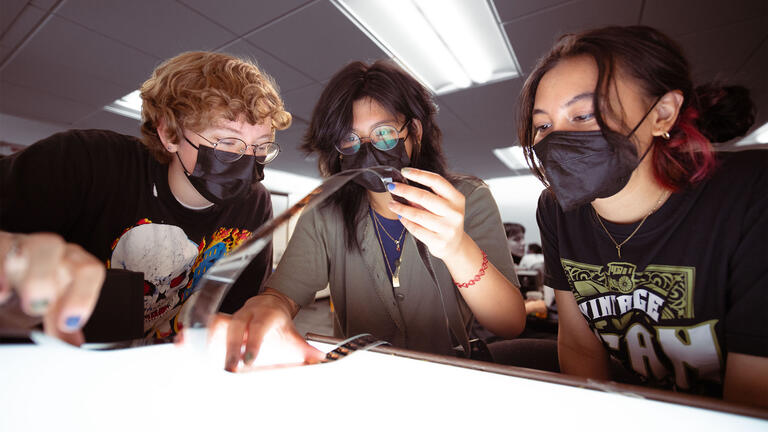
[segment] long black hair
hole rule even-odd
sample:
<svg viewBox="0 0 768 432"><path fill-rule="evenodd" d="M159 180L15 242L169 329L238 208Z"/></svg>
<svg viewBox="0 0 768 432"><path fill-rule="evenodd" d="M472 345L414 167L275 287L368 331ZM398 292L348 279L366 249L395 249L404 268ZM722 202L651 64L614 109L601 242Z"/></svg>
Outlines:
<svg viewBox="0 0 768 432"><path fill-rule="evenodd" d="M413 137L414 143L410 158L412 167L430 171L446 177L447 173L445 160L441 146L442 134L435 121L437 107L430 92L415 79L389 60L382 60L369 64L357 61L349 64L336 73L327 84L314 108L309 127L303 138L300 149L308 154L317 154L319 171L325 177L341 172L340 155L335 147L353 128L353 102L367 98L373 99L393 116L403 115L408 122L408 136ZM360 210L366 190L353 182L344 187L329 200L329 204L339 208L344 220L347 245L354 249L360 249L355 228L362 214ZM415 139L418 135L413 119L421 122L422 132L420 141Z"/></svg>
<svg viewBox="0 0 768 432"><path fill-rule="evenodd" d="M645 26L613 26L562 36L549 52L540 59L523 86L519 103L518 136L531 170L547 186L544 170L537 162L533 151L534 131L532 124L532 113L537 89L542 77L564 59L584 55L592 57L598 66L598 80L593 99L595 118L609 140L624 136L631 128L625 124L622 131L610 131L604 122L603 111L611 111L608 95L610 88L615 85L616 72L621 71L637 81L645 92L649 103L670 91L679 90L684 99L677 121L669 132L671 139L655 138L653 156L654 176L660 183L673 190L678 190L707 177L715 170L714 148L711 143L722 142L745 134L754 123L755 107L746 88L739 86L725 86L715 83L695 87L692 81L690 67L679 45L669 37L656 29Z"/></svg>

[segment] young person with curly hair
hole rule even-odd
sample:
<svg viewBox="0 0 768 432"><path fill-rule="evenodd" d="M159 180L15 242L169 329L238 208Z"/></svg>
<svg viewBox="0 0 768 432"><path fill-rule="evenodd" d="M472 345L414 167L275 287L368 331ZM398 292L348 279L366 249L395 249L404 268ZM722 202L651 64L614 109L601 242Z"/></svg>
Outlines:
<svg viewBox="0 0 768 432"><path fill-rule="evenodd" d="M260 183L264 168L280 151L274 141L275 130L285 129L292 123L272 79L250 62L221 53L185 52L160 64L141 87L142 109L141 139L104 130L73 130L56 134L0 161L0 293L5 301L14 289L19 301L3 306L0 319L22 315L44 318L44 329L74 343L83 342L81 330L92 311L104 279L105 267L144 273L144 333L147 338L166 338L178 331L177 313L209 266L245 239L272 215L270 195ZM233 312L248 298L256 294L271 269L271 248L267 248L248 268L225 301L223 310Z"/></svg>

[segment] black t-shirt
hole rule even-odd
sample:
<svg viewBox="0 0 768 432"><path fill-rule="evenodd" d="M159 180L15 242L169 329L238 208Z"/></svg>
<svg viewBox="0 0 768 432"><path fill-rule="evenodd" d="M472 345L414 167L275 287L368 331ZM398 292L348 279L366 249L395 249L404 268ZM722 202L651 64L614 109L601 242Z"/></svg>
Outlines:
<svg viewBox="0 0 768 432"><path fill-rule="evenodd" d="M718 167L712 177L686 190L673 194L663 206L650 216L638 231L621 249L621 257L597 220L591 204L563 213L551 191L545 190L540 197L537 216L542 238L546 269L545 284L555 289L572 291L582 313L609 353L650 385L709 395L721 394L727 352L732 352L764 357L768 355L768 202L768 150L718 154ZM606 221L605 226L620 244L638 226L614 224Z"/></svg>
<svg viewBox="0 0 768 432"><path fill-rule="evenodd" d="M168 166L158 163L137 138L102 130L76 130L56 134L0 161L0 229L11 232L56 232L70 242L81 245L111 268L125 269L144 273L144 321L146 337L165 337L178 331L177 315L182 303L193 293L200 278L214 262L229 252L272 216L271 197L262 184L256 184L246 197L234 204L226 206L215 205L202 210L192 210L180 204L171 193L168 181ZM271 269L272 253L270 244L251 264L232 287L221 308L225 312L234 312L250 297L257 294Z"/></svg>

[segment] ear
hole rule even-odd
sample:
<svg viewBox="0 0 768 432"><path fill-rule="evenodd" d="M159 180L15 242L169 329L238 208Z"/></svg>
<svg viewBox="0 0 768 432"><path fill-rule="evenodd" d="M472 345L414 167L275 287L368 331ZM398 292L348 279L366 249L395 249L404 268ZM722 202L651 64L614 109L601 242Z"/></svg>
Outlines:
<svg viewBox="0 0 768 432"><path fill-rule="evenodd" d="M415 130L415 142L420 144L422 139L423 129L420 120L416 119L412 119L411 122L412 125Z"/></svg>
<svg viewBox="0 0 768 432"><path fill-rule="evenodd" d="M678 90L674 90L663 95L655 107L652 119L652 134L655 136L660 136L669 131L674 125L679 115L684 99L682 92Z"/></svg>
<svg viewBox="0 0 768 432"><path fill-rule="evenodd" d="M178 145L172 142L169 133L167 122L161 117L158 122L157 133L163 145L168 152L173 153L178 150Z"/></svg>

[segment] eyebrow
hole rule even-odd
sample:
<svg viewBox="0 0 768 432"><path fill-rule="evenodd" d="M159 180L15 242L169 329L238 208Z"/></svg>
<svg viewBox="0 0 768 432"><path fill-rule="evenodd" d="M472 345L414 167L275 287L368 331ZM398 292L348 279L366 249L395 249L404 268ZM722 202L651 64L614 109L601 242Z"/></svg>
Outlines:
<svg viewBox="0 0 768 432"><path fill-rule="evenodd" d="M575 96L563 105L563 107L567 107L577 102L587 98L592 99L594 96L594 92L585 92Z"/></svg>
<svg viewBox="0 0 768 432"><path fill-rule="evenodd" d="M370 130L367 132L370 132L377 127L386 124L397 124L397 120L395 119L386 119L388 120L383 120L371 125ZM360 135L360 131L354 128L351 130L358 135Z"/></svg>
<svg viewBox="0 0 768 432"><path fill-rule="evenodd" d="M562 105L563 108L573 105L575 103L585 99L590 99L594 97L594 92L585 92L575 96ZM547 112L538 108L533 110L532 114L547 114Z"/></svg>
<svg viewBox="0 0 768 432"><path fill-rule="evenodd" d="M233 133L235 135L231 137L241 139L241 131L237 129L225 126L214 126L213 131L220 132L224 131ZM272 139L275 133L269 132L271 133L266 133L256 138L258 140L266 138ZM224 136L219 137L222 138L229 138Z"/></svg>

